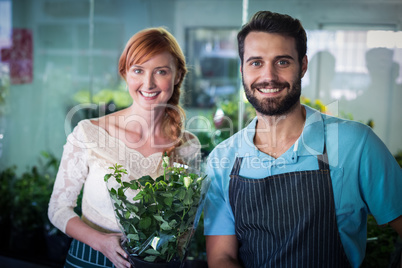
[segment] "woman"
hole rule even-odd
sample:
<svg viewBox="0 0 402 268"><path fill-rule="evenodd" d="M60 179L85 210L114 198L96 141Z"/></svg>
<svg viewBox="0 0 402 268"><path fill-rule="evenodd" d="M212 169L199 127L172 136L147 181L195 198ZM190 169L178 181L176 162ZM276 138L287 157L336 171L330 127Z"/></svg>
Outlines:
<svg viewBox="0 0 402 268"><path fill-rule="evenodd" d="M73 239L64 267L130 267L130 263L126 260L127 255L120 245L121 235L114 213L110 198L103 178L105 174L110 173L110 167L117 162L129 171L129 179L137 179L145 175L150 175L154 178L162 174L161 162L163 154L167 152L175 162L193 163L198 160L200 145L196 137L182 129L184 113L179 105L180 87L187 71L184 56L175 38L163 28L150 28L137 33L129 40L119 60L119 71L122 78L126 81L129 92L133 100L133 104L127 108L97 119L81 121L67 139L49 206L49 218L54 225ZM82 211L81 218L72 211L83 186Z"/></svg>

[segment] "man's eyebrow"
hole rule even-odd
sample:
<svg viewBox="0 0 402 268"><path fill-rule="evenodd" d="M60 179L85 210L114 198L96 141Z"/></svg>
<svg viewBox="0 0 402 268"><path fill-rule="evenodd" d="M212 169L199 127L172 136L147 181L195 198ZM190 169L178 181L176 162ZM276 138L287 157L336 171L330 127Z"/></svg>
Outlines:
<svg viewBox="0 0 402 268"><path fill-rule="evenodd" d="M289 55L285 54L286 55L279 55L274 58L275 61L281 59L289 59L294 60L294 57L293 57ZM260 56L252 56L248 58L247 58L246 62L249 62L255 60L262 60L262 57Z"/></svg>
<svg viewBox="0 0 402 268"><path fill-rule="evenodd" d="M255 60L260 60L263 58L259 56L252 56L254 57L250 57L245 61L247 62Z"/></svg>
<svg viewBox="0 0 402 268"><path fill-rule="evenodd" d="M286 58L284 59L289 59L294 60L294 57L293 57L289 55L278 55L280 56L276 56L275 59L276 60L283 59Z"/></svg>

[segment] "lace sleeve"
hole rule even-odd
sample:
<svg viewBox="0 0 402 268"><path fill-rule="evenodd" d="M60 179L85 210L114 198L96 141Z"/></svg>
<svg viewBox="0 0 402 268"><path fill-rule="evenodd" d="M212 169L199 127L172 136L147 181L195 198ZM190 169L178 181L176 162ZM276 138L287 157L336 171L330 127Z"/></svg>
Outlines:
<svg viewBox="0 0 402 268"><path fill-rule="evenodd" d="M191 133L187 131L186 131L185 135L187 136L186 142L176 149L176 153L181 160L175 162L182 162L196 169L202 169L201 145L197 137Z"/></svg>
<svg viewBox="0 0 402 268"><path fill-rule="evenodd" d="M48 213L49 218L52 224L65 233L67 223L72 217L79 216L73 211L77 204L77 200L88 172L87 161L87 152L84 141L85 137L83 129L79 124L68 137L64 148L62 157L49 204Z"/></svg>

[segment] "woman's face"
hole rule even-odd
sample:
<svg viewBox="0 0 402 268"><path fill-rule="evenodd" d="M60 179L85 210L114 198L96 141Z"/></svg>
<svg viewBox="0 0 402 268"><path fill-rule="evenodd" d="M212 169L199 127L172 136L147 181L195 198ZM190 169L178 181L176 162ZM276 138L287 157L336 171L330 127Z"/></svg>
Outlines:
<svg viewBox="0 0 402 268"><path fill-rule="evenodd" d="M141 64L134 64L128 69L126 77L129 92L135 104L147 110L153 110L159 107L164 107L173 94L174 86L180 81L180 75L178 73L174 58L169 52L164 52L156 55L147 61Z"/></svg>

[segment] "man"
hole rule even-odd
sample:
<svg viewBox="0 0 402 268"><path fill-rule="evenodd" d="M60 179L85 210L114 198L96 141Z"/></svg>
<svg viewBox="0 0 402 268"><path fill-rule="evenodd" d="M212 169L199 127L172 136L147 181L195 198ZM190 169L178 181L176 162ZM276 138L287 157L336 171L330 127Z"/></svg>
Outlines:
<svg viewBox="0 0 402 268"><path fill-rule="evenodd" d="M212 180L205 207L205 229L208 264L210 268L247 267L359 267L364 257L366 240L366 220L369 213L373 214L379 224L389 223L402 237L402 172L394 158L377 136L365 125L328 116L300 104L301 80L307 70L306 33L299 21L286 15L263 11L255 14L238 34L239 53L243 83L247 98L256 110L257 117L244 129L216 147L208 158L208 174Z"/></svg>

